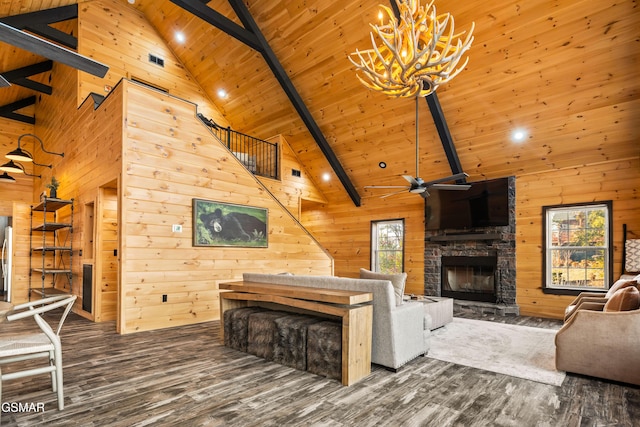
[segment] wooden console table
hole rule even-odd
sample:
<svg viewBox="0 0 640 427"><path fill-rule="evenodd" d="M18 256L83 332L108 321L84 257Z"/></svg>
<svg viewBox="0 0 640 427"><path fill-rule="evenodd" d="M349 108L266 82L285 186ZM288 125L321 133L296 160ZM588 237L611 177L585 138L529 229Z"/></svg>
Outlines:
<svg viewBox="0 0 640 427"><path fill-rule="evenodd" d="M341 319L342 327L342 385L350 385L370 374L371 368L372 322L373 307L371 303L373 297L372 293L354 291L318 288L240 281L241 282L220 283L219 288L230 292L221 292L220 298L221 337L224 343L224 312L230 309L258 305L262 303L273 303L285 307L290 307L296 312L318 313L325 316Z"/></svg>

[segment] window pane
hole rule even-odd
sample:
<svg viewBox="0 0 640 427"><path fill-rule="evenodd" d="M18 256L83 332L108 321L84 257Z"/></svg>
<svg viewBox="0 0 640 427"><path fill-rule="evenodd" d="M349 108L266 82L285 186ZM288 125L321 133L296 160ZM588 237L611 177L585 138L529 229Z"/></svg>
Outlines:
<svg viewBox="0 0 640 427"><path fill-rule="evenodd" d="M372 222L372 270L383 273L398 273L403 271L404 224L403 220L392 220L388 221L382 221Z"/></svg>
<svg viewBox="0 0 640 427"><path fill-rule="evenodd" d="M546 212L547 270L545 274L547 288L568 289L608 289L608 269L610 253L609 240L609 205L597 204L587 205L582 206L545 208Z"/></svg>

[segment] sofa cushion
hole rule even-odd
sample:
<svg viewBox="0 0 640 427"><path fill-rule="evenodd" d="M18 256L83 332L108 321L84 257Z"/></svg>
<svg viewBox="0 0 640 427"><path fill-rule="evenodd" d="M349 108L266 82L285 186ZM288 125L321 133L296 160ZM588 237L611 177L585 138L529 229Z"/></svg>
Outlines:
<svg viewBox="0 0 640 427"><path fill-rule="evenodd" d="M375 272L362 268L360 270L360 279L389 280L392 284L394 291L396 302L396 306L403 304L403 297L406 281L407 275L405 272L398 274L384 274Z"/></svg>
<svg viewBox="0 0 640 427"><path fill-rule="evenodd" d="M635 287L630 286L618 290L614 294L607 302L604 307L604 312L637 310L640 307L640 291Z"/></svg>
<svg viewBox="0 0 640 427"><path fill-rule="evenodd" d="M605 298L611 298L618 290L623 289L629 287L634 287L639 283L634 280L620 279L613 284L607 292L605 296Z"/></svg>

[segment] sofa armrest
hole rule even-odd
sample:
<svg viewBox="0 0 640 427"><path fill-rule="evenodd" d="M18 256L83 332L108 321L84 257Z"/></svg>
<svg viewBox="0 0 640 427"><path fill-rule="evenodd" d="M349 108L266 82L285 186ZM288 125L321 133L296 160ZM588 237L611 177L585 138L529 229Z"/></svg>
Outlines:
<svg viewBox="0 0 640 427"><path fill-rule="evenodd" d="M605 293L591 292L581 292L569 305L573 306L579 304L583 299L588 298L594 298L605 299L606 302L606 300Z"/></svg>
<svg viewBox="0 0 640 427"><path fill-rule="evenodd" d="M575 313L579 310L593 310L602 311L608 299L604 298L584 297L575 305L569 306L565 312L565 316L564 321L566 322L570 320Z"/></svg>
<svg viewBox="0 0 640 427"><path fill-rule="evenodd" d="M428 349L424 336L424 311L423 304L418 302L407 302L399 306L394 307L391 311L391 335L393 342L392 348L394 352L395 367L399 367L418 356L426 353Z"/></svg>

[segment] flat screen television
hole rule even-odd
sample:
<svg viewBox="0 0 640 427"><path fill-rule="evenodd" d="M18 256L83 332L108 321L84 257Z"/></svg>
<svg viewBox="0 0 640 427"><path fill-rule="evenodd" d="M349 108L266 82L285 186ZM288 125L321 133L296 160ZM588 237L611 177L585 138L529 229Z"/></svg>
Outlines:
<svg viewBox="0 0 640 427"><path fill-rule="evenodd" d="M458 191L430 189L430 196L426 198L425 211L426 230L442 230L446 229L463 230L474 228L494 226L504 226L509 225L509 182L508 178L495 179L470 183L472 187L466 191Z"/></svg>

